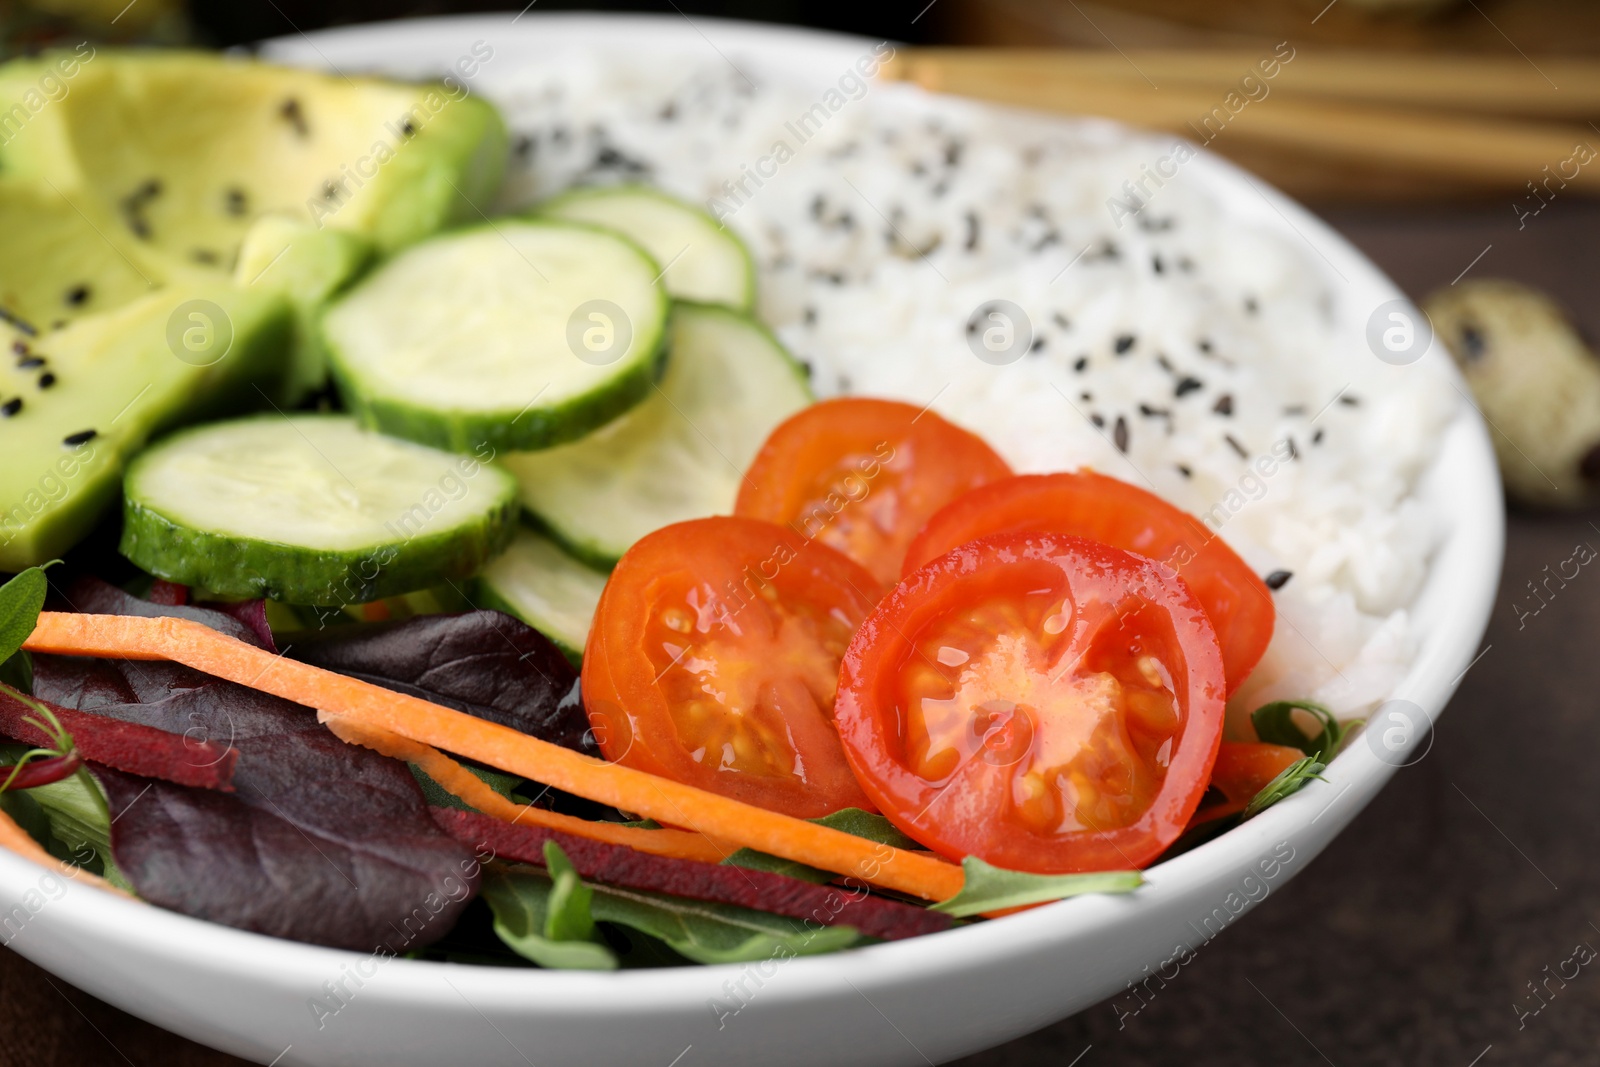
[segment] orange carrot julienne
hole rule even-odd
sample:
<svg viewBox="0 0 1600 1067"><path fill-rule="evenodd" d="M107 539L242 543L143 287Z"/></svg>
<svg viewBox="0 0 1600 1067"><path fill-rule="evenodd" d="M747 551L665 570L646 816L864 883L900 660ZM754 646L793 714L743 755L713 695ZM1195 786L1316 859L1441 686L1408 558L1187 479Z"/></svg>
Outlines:
<svg viewBox="0 0 1600 1067"><path fill-rule="evenodd" d="M279 657L189 620L44 612L24 647L34 652L176 661L208 674L393 733L616 808L696 831L716 840L764 852L925 899L942 901L961 890L962 869L942 859L894 848L621 765L602 761L460 712L317 667Z"/></svg>
<svg viewBox="0 0 1600 1067"><path fill-rule="evenodd" d="M408 739L390 731L327 712L319 712L319 720L340 739L416 765L440 787L478 811L509 823L534 825L572 835L623 846L654 855L718 864L733 852L698 833L665 829L656 830L583 819L515 802L501 795L455 760L436 749Z"/></svg>
<svg viewBox="0 0 1600 1067"><path fill-rule="evenodd" d="M25 831L6 812L0 811L0 846L5 848L51 871L57 871L83 883L129 899L137 899L99 876L53 857Z"/></svg>

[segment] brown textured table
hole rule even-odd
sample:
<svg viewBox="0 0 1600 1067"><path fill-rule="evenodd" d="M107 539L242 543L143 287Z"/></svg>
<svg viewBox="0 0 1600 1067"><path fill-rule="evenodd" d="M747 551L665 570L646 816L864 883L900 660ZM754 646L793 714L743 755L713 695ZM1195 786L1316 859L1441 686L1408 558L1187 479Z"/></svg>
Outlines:
<svg viewBox="0 0 1600 1067"><path fill-rule="evenodd" d="M1501 596L1486 641L1491 647L1465 679L1425 760L1405 770L1316 862L1208 948L1123 1029L1106 1003L1031 1036L964 1061L967 1067L1308 1064L1426 1067L1576 1066L1600 1063L1600 975L1587 968L1520 1024L1515 1004L1531 1005L1526 984L1568 959L1579 942L1600 946L1600 614L1600 577L1584 573L1520 630L1511 604L1527 581L1586 539L1600 547L1600 517L1512 516ZM1332 219L1415 296L1449 282L1472 263L1471 276L1498 274L1544 286L1575 308L1593 336L1600 336L1600 205L1557 200L1519 232L1509 203L1475 210L1333 213ZM240 1063L132 1018L51 977L9 951L0 951L0 1066L13 1067L119 1064L209 1067Z"/></svg>

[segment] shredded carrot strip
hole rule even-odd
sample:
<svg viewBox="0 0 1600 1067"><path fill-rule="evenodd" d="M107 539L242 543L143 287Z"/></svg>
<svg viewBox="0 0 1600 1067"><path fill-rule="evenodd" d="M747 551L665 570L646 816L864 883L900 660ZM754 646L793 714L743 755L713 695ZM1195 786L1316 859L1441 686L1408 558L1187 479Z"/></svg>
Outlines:
<svg viewBox="0 0 1600 1067"><path fill-rule="evenodd" d="M620 765L608 763L439 705L306 664L281 658L189 620L44 612L25 647L34 652L142 659L170 659L206 673L334 715L342 716L616 808L704 834L708 838L764 852L929 900L944 900L961 890L962 869L941 859L897 849Z"/></svg>
<svg viewBox="0 0 1600 1067"><path fill-rule="evenodd" d="M415 742L387 730L326 712L318 714L321 722L340 739L419 766L439 786L478 811L509 823L530 824L656 855L719 864L733 852L698 833L664 829L658 830L587 820L515 802L501 795L456 761L432 747Z"/></svg>
<svg viewBox="0 0 1600 1067"><path fill-rule="evenodd" d="M58 872L86 884L129 899L137 899L99 876L53 857L25 831L6 812L0 811L0 846L5 848L50 870Z"/></svg>

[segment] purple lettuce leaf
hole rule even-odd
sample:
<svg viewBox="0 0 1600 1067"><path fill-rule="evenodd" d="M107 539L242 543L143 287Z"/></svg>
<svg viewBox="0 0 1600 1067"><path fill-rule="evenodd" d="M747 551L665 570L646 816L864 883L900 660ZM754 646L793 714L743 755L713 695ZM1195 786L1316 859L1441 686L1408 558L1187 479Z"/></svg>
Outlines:
<svg viewBox="0 0 1600 1067"><path fill-rule="evenodd" d="M579 694L577 672L558 648L539 632L511 616L495 611L480 610L461 614L419 616L397 622L350 626L302 639L285 649L288 657L411 695L592 755L599 755Z"/></svg>
<svg viewBox="0 0 1600 1067"><path fill-rule="evenodd" d="M238 751L231 795L129 775L98 765L92 768L112 801L112 855L139 895L153 903L239 928L307 942L366 951L388 944L395 952L429 943L446 933L477 889L478 865L473 854L433 824L420 789L405 764L338 740L299 705L174 664L40 655L34 658L36 697L53 703L228 746Z"/></svg>

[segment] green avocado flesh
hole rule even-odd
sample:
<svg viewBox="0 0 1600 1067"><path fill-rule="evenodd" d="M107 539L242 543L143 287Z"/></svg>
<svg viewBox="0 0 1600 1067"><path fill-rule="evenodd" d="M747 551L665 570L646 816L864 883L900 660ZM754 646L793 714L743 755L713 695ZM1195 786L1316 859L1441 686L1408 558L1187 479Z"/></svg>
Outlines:
<svg viewBox="0 0 1600 1067"><path fill-rule="evenodd" d="M260 401L256 389L272 386L282 375L282 356L294 332L291 309L281 296L214 284L170 287L39 337L30 337L10 324L0 325L5 354L0 366L0 481L0 570L15 571L59 556L87 532L119 494L122 463L153 434L184 418L210 416ZM179 358L167 343L175 311L180 325L177 347L187 358Z"/></svg>
<svg viewBox="0 0 1600 1067"><path fill-rule="evenodd" d="M202 53L121 51L83 47L0 65L0 410L0 568L14 571L59 555L87 532L117 495L122 464L152 433L221 411L294 403L327 380L312 326L323 305L352 282L373 258L478 212L498 185L505 159L505 128L494 107L462 90L320 74ZM77 446L62 443L90 429L96 436Z"/></svg>

